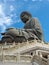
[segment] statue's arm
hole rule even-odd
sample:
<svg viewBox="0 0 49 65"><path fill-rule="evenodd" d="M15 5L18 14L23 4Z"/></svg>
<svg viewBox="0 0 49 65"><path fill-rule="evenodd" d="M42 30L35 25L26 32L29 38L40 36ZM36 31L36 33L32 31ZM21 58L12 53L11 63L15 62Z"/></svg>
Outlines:
<svg viewBox="0 0 49 65"><path fill-rule="evenodd" d="M42 28L38 19L35 19L35 29L38 34L39 38L42 40L44 40L44 37Z"/></svg>
<svg viewBox="0 0 49 65"><path fill-rule="evenodd" d="M35 30L40 33L43 34L42 28L38 19L36 17L35 20Z"/></svg>

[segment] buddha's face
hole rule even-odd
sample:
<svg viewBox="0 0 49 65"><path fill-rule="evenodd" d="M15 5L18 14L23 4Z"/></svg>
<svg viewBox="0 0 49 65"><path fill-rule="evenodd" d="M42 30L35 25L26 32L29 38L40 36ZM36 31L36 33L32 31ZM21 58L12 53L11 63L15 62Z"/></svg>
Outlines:
<svg viewBox="0 0 49 65"><path fill-rule="evenodd" d="M25 23L32 17L30 13L26 12L22 12L20 16L22 21Z"/></svg>

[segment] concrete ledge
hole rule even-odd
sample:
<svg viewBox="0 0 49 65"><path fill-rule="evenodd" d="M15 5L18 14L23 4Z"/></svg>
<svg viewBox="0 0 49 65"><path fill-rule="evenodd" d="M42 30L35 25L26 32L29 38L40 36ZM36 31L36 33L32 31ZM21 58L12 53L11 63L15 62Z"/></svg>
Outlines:
<svg viewBox="0 0 49 65"><path fill-rule="evenodd" d="M10 62L3 63L5 62L0 62L0 65L32 65L32 63L28 63L20 62L18 63L14 62L10 63L12 62L8 63Z"/></svg>

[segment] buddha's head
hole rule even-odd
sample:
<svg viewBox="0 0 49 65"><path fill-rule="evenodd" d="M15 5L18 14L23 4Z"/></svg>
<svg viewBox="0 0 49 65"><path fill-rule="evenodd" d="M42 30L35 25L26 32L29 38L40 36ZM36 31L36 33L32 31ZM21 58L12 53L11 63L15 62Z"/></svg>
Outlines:
<svg viewBox="0 0 49 65"><path fill-rule="evenodd" d="M31 18L32 18L32 16L29 12L25 11L21 13L20 16L20 17L24 24L25 23Z"/></svg>

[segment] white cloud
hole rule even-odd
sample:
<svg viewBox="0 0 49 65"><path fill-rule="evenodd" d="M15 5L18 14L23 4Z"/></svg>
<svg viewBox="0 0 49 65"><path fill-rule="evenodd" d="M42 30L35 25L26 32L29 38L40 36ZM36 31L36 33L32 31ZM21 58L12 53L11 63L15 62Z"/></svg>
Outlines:
<svg viewBox="0 0 49 65"><path fill-rule="evenodd" d="M12 5L10 5L10 11L14 11L14 6Z"/></svg>
<svg viewBox="0 0 49 65"><path fill-rule="evenodd" d="M0 3L0 14L1 16L5 16L4 12L3 11L2 5Z"/></svg>
<svg viewBox="0 0 49 65"><path fill-rule="evenodd" d="M17 18L19 17L15 14L10 14L10 17L14 17Z"/></svg>
<svg viewBox="0 0 49 65"><path fill-rule="evenodd" d="M11 18L10 17L6 17L5 16L4 21L7 21L4 23L8 26L12 24L13 22Z"/></svg>
<svg viewBox="0 0 49 65"><path fill-rule="evenodd" d="M5 25L1 24L0 25L0 33L5 31L6 27Z"/></svg>
<svg viewBox="0 0 49 65"><path fill-rule="evenodd" d="M11 18L11 17L5 15L2 4L0 4L0 32L3 32L6 28L6 26L10 26L13 22Z"/></svg>

